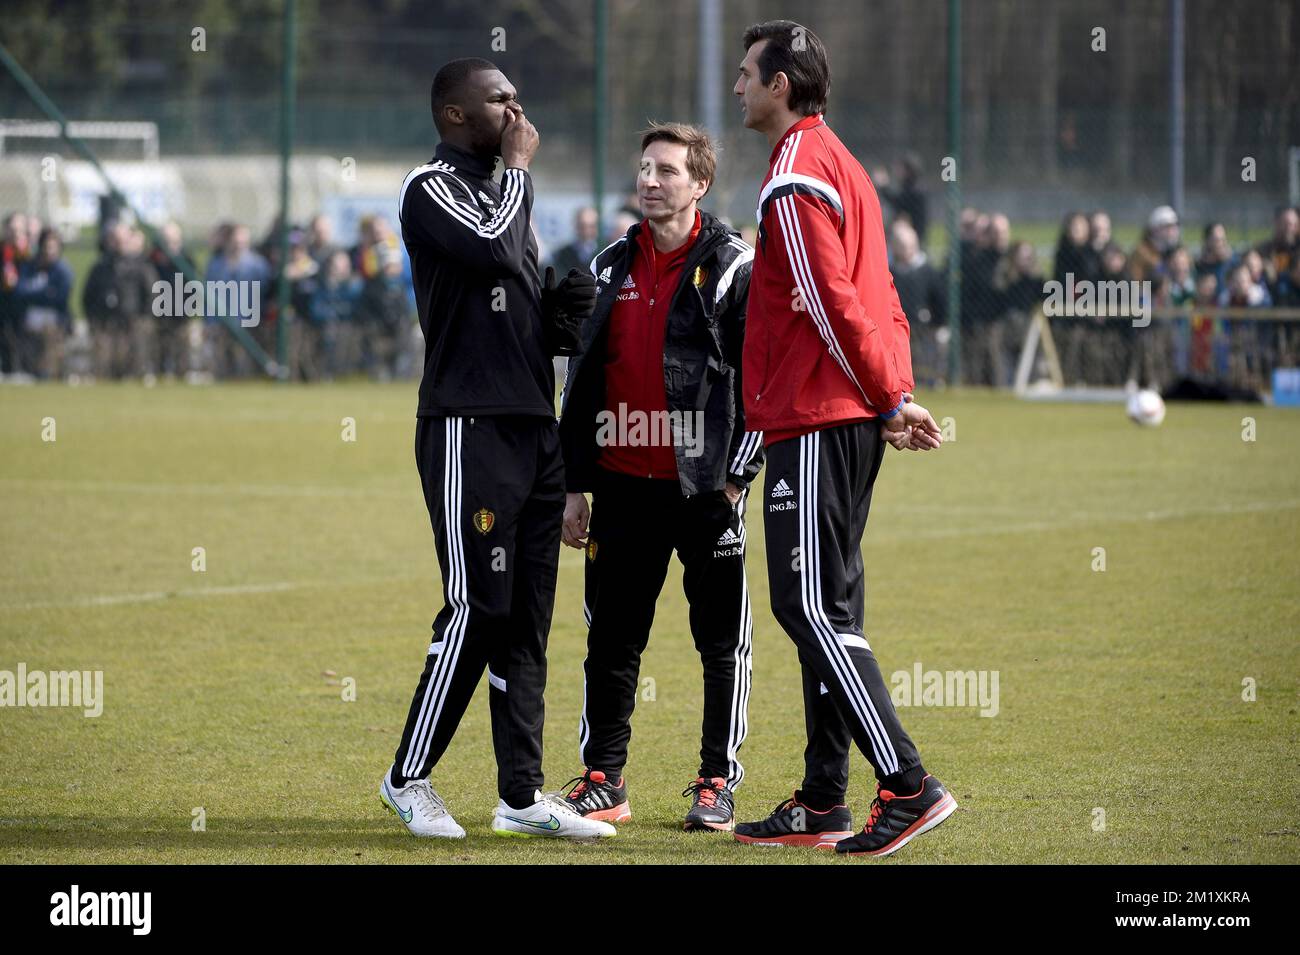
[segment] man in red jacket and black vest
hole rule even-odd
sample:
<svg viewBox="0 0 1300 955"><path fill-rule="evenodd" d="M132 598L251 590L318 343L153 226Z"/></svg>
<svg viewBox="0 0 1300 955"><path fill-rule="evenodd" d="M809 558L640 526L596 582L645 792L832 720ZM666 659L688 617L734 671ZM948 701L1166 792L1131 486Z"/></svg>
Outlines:
<svg viewBox="0 0 1300 955"><path fill-rule="evenodd" d="M742 375L747 429L763 432L767 464L763 501L770 594L774 614L796 645L802 665L808 739L803 786L761 822L737 824L735 838L750 843L807 845L855 854L889 855L957 809L954 798L922 765L917 749L902 727L863 629L864 570L860 547L885 440L901 449L926 450L940 446L940 431L928 411L910 400L913 387L907 323L889 272L880 206L876 191L862 167L823 121L830 80L825 48L812 30L787 20L754 25L743 35L746 53L734 91L742 100L746 126L767 135L772 151L758 206L759 233L751 280ZM877 793L864 829L855 836L846 800L849 743L854 741L876 769Z"/></svg>

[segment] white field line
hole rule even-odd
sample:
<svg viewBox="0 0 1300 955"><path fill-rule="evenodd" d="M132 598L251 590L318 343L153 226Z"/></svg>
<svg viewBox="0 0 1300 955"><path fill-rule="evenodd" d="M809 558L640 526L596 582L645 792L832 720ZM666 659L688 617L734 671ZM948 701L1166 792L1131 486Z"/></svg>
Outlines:
<svg viewBox="0 0 1300 955"><path fill-rule="evenodd" d="M6 604L0 606L3 610L26 610L77 607L97 607L158 601L167 599L265 593L292 590L307 585L290 582L209 587L205 588L185 588L172 591L154 591L135 593L73 596L63 600Z"/></svg>
<svg viewBox="0 0 1300 955"><path fill-rule="evenodd" d="M425 581L434 589L440 586L436 572L427 576L397 575L365 579L305 581L301 582L288 581L259 584L234 585L132 593L70 596L60 600L0 604L0 611L21 611L51 609L103 607L153 602L181 598L193 599L271 593L323 587L337 587L402 582ZM567 567L581 562L583 555L575 551L560 555L560 567Z"/></svg>

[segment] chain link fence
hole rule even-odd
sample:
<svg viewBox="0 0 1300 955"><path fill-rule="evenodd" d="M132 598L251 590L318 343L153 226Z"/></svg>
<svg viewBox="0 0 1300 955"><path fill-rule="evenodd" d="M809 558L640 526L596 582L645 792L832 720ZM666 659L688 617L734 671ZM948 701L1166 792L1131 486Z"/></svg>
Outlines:
<svg viewBox="0 0 1300 955"><path fill-rule="evenodd" d="M826 41L834 74L827 120L872 175L883 200L896 285L913 325L918 385L949 386L955 350L963 383L1012 388L1051 282L1137 281L1151 308L1196 308L1199 315L1155 320L1149 346L1141 328L1120 334L1120 322L1049 317L1028 367L1032 379L1051 378L1046 337L1062 380L1101 387L1168 383L1201 373L1265 389L1271 368L1294 360L1287 316L1267 322L1215 317L1221 308L1295 307L1295 239L1279 207L1291 202L1292 148L1300 144L1299 13L1289 0L1185 0L1184 199L1173 240L1166 225L1171 161L1170 2L965 0L960 33L960 152L949 139L949 0L881 0L853 5L809 0L796 15ZM346 250L353 274L375 268L363 233L380 216L380 251L391 249L396 189L406 170L429 158L436 140L429 116L428 87L437 65L455 56L483 55L503 67L541 133L536 224L543 248L552 252L572 238L573 213L592 200L597 67L593 0L558 0L542 5L446 0L434 15L420 2L299 3L291 220L297 257L311 246L316 273L329 267L323 247ZM0 39L72 121L132 122L156 130L157 160L146 158L148 136L95 139L95 152L147 219L179 226L182 243L204 269L236 226L246 226L275 270L281 70L281 0L95 4L10 0ZM640 130L651 120L703 120L702 87L721 90L719 177L704 204L742 229L750 229L768 150L729 104L745 26L781 13L764 0L721 0L717 37L703 30L705 2L610 0L604 218L630 201ZM0 207L58 227L73 274L68 319L83 319L85 282L100 256L103 189L92 169L54 139L6 138L0 157ZM48 122L16 82L0 77L0 118ZM948 229L949 188L954 177L962 195L959 226ZM310 296L298 293L291 314L310 329ZM409 352L410 310L401 319L395 354ZM948 271L960 264L959 300L950 303ZM416 364L409 358L385 364L384 374L406 373ZM318 216L331 234L325 245L310 238ZM318 349L303 376L331 366ZM41 238L29 220L28 250ZM233 358L225 371L249 370Z"/></svg>

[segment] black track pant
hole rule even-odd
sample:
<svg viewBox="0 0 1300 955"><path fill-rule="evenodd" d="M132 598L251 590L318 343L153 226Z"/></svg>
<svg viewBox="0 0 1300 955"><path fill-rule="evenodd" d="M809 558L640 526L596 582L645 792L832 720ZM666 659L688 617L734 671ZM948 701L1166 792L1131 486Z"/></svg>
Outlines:
<svg viewBox="0 0 1300 955"><path fill-rule="evenodd" d="M847 790L850 741L855 742L874 767L878 780L920 767L920 756L899 722L888 689L864 633L864 569L860 548L875 482L883 457L880 422L875 420L839 426L768 445L763 507L770 594L774 615L796 645L802 667L807 737L803 791L841 800Z"/></svg>
<svg viewBox="0 0 1300 955"><path fill-rule="evenodd" d="M737 754L747 732L747 706L751 683L752 617L744 565L744 495L734 509L719 493L683 498L677 481L630 477L603 471L593 499L585 577L585 608L589 627L579 754L585 767L601 770L616 780L626 762L642 654L648 642L656 604L674 549L682 562L691 631L703 665L704 687L700 777L725 779L734 790L745 774Z"/></svg>
<svg viewBox="0 0 1300 955"><path fill-rule="evenodd" d="M486 667L490 686L490 712L500 795L514 805L527 804L542 785L543 694L546 680L546 647L553 609L564 498L563 467L555 419L537 416L419 417L416 436L416 454L442 575L445 604L434 620L432 642L412 701L391 775L395 786L428 775L449 744Z"/></svg>

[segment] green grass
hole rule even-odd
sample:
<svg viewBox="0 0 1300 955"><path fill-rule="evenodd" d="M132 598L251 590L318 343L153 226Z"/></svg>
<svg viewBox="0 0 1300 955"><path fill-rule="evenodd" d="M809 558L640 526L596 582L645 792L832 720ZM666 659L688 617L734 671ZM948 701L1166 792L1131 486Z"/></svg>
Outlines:
<svg viewBox="0 0 1300 955"><path fill-rule="evenodd" d="M436 561L413 462L413 385L301 387L254 384L205 388L117 386L0 388L0 490L5 502L0 554L0 669L103 669L107 701L97 720L63 708L0 710L0 862L840 862L825 853L744 848L723 837L680 833L681 790L696 769L701 685L676 571L669 577L642 672L656 681L656 700L638 704L628 774L636 819L608 844L582 847L496 839L487 830L496 795L484 684L434 778L470 837L459 844L416 842L380 806L375 789L393 751L439 601ZM970 392L931 396L936 414L955 418L958 439L934 455L888 453L864 546L868 571L867 630L886 674L913 668L1000 671L1000 713L984 719L973 709L919 707L901 713L928 766L952 788L962 807L945 825L894 857L897 862L1300 862L1297 712L1300 666L1300 413L1259 407L1174 405L1160 430L1136 429L1118 407L1032 404ZM768 612L759 508L751 506L750 572L756 607L754 685L740 816L762 816L798 784L803 734L795 653ZM546 744L548 786L574 775L584 636L579 557L565 551L552 637ZM861 822L871 795L871 768L855 753L851 806ZM340 441L341 417L357 418L358 442ZM1257 418L1258 441L1241 440L1242 416ZM57 442L39 440L43 417L57 419ZM207 572L191 571L193 547L206 547ZM357 701L343 702L339 680L355 678ZM1258 701L1242 701L1244 677L1257 681ZM1093 547L1106 548L1106 572L1093 572ZM190 830L194 808L205 809L207 832ZM1094 808L1105 809L1106 830L1093 831Z"/></svg>

